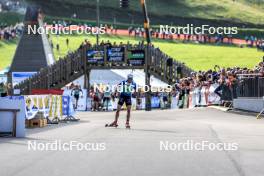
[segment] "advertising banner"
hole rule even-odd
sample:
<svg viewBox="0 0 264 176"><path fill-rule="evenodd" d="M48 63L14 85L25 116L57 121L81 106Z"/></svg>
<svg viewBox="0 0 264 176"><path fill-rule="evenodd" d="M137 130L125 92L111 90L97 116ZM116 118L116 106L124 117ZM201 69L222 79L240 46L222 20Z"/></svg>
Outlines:
<svg viewBox="0 0 264 176"><path fill-rule="evenodd" d="M114 110L116 110L118 105L118 98L115 98L112 102L113 111Z"/></svg>
<svg viewBox="0 0 264 176"><path fill-rule="evenodd" d="M14 86L27 79L31 77L38 72L12 72L12 82L13 86Z"/></svg>
<svg viewBox="0 0 264 176"><path fill-rule="evenodd" d="M145 61L145 51L143 50L131 50L129 51L128 52L128 63L134 66L140 66L144 65Z"/></svg>
<svg viewBox="0 0 264 176"><path fill-rule="evenodd" d="M189 101L189 108L194 108L196 106L200 106L215 105L220 104L220 98L215 92L214 94L215 89L220 85L216 84L213 84L209 87L195 88L194 90L190 92Z"/></svg>
<svg viewBox="0 0 264 176"><path fill-rule="evenodd" d="M61 95L52 95L50 96L49 107L50 107L49 112L49 118L61 118L63 115L62 97Z"/></svg>
<svg viewBox="0 0 264 176"><path fill-rule="evenodd" d="M73 116L75 113L73 106L73 104L72 100L70 96L62 96L62 106L63 116Z"/></svg>
<svg viewBox="0 0 264 176"><path fill-rule="evenodd" d="M131 98L131 102L132 104L131 108L132 110L136 110L137 105L136 100L136 98Z"/></svg>
<svg viewBox="0 0 264 176"><path fill-rule="evenodd" d="M108 48L107 49L107 61L110 62L124 62L125 54L124 55L125 49L124 47L110 47Z"/></svg>
<svg viewBox="0 0 264 176"><path fill-rule="evenodd" d="M86 111L87 107L87 89L81 89L80 93L79 91L79 96L77 108L76 110L79 111ZM70 96L71 105L72 103L75 108L76 103L76 97L75 99L73 90L69 89L68 90L64 90L63 95L66 96Z"/></svg>
<svg viewBox="0 0 264 176"><path fill-rule="evenodd" d="M154 108L159 108L160 106L160 98L158 97L152 97L151 100L151 107Z"/></svg>
<svg viewBox="0 0 264 176"><path fill-rule="evenodd" d="M221 103L221 99L215 92L214 94L215 89L220 85L218 84L212 84L209 89L208 102L208 104L215 105L217 105Z"/></svg>
<svg viewBox="0 0 264 176"><path fill-rule="evenodd" d="M88 63L104 63L104 51L98 51L92 50L88 50L87 53L87 59Z"/></svg>
<svg viewBox="0 0 264 176"><path fill-rule="evenodd" d="M178 109L178 96L172 96L171 104L171 108L174 109Z"/></svg>
<svg viewBox="0 0 264 176"><path fill-rule="evenodd" d="M49 116L50 104L50 95L30 95L28 96L24 96L26 104L26 118L28 119L32 119L37 113L38 112L42 112L44 113L44 117L48 117Z"/></svg>
<svg viewBox="0 0 264 176"><path fill-rule="evenodd" d="M0 74L0 83L6 83L7 81L7 76L3 74Z"/></svg>
<svg viewBox="0 0 264 176"><path fill-rule="evenodd" d="M69 107L70 101L70 97L68 96L63 96L62 99L62 109L63 115L64 115L68 116L70 113L70 108L69 110L70 105Z"/></svg>
<svg viewBox="0 0 264 176"><path fill-rule="evenodd" d="M145 98L141 98L141 108L142 110L145 109L146 103L145 104L146 100Z"/></svg>
<svg viewBox="0 0 264 176"><path fill-rule="evenodd" d="M91 111L92 109L92 98L88 97L87 98L87 111Z"/></svg>
<svg viewBox="0 0 264 176"><path fill-rule="evenodd" d="M79 97L77 109L79 111L86 111L87 103L87 89L82 89L82 93L80 97ZM73 104L77 103L76 102L76 99L74 98Z"/></svg>
<svg viewBox="0 0 264 176"><path fill-rule="evenodd" d="M31 119L35 117L35 115L39 112L43 112L45 118L50 117L51 119L57 117L67 116L74 115L74 112L72 100L70 96L52 95L31 95L27 96L24 96L25 100L26 117L27 119Z"/></svg>

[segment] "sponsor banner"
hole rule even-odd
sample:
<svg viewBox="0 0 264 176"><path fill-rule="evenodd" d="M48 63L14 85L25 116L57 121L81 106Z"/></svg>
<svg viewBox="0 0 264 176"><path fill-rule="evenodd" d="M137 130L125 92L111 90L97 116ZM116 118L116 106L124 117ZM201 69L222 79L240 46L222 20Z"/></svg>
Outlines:
<svg viewBox="0 0 264 176"><path fill-rule="evenodd" d="M49 118L48 117L52 119L57 117L60 118L64 116L62 115L73 115L73 108L72 103L69 97L70 96L52 95L31 95L27 96L24 96L25 100L26 117L27 119L31 119L35 117L35 115L39 112L43 112L45 118Z"/></svg>
<svg viewBox="0 0 264 176"><path fill-rule="evenodd" d="M92 98L88 97L87 98L87 111L91 111L92 109Z"/></svg>
<svg viewBox="0 0 264 176"><path fill-rule="evenodd" d="M221 99L215 92L214 94L215 89L220 85L218 84L212 84L209 89L208 102L208 104L214 105L218 105L221 103Z"/></svg>
<svg viewBox="0 0 264 176"><path fill-rule="evenodd" d="M108 48L107 49L107 61L110 62L124 62L125 54L124 55L125 49L124 47L110 47Z"/></svg>
<svg viewBox="0 0 264 176"><path fill-rule="evenodd" d="M63 115L62 97L61 95L52 95L50 96L49 107L50 107L49 112L49 118L61 118Z"/></svg>
<svg viewBox="0 0 264 176"><path fill-rule="evenodd" d="M202 86L204 87L199 88L195 88L194 90L190 92L189 99L189 104L188 108L193 108L197 106L201 106L216 105L220 103L220 97L216 94L214 93L215 89L220 85L216 84L213 84L208 87Z"/></svg>
<svg viewBox="0 0 264 176"><path fill-rule="evenodd" d="M144 110L146 105L145 102L146 102L145 98L141 98L141 106L142 110Z"/></svg>
<svg viewBox="0 0 264 176"><path fill-rule="evenodd" d="M118 105L118 100L120 99L116 98L112 101L112 104L113 110L116 110Z"/></svg>
<svg viewBox="0 0 264 176"><path fill-rule="evenodd" d="M87 103L87 89L82 89L82 96L79 97L77 109L79 111L86 111ZM74 99L74 105L76 103L76 99Z"/></svg>
<svg viewBox="0 0 264 176"><path fill-rule="evenodd" d="M105 100L104 102L103 100L103 108L104 110L113 111L113 101L110 99L109 101Z"/></svg>
<svg viewBox="0 0 264 176"><path fill-rule="evenodd" d="M88 50L87 53L87 59L88 63L104 63L104 51Z"/></svg>
<svg viewBox="0 0 264 176"><path fill-rule="evenodd" d="M136 100L136 98L131 98L131 102L132 104L131 108L132 110L136 110L137 105Z"/></svg>
<svg viewBox="0 0 264 176"><path fill-rule="evenodd" d="M152 97L151 100L151 107L154 108L160 108L160 98L158 97Z"/></svg>
<svg viewBox="0 0 264 176"><path fill-rule="evenodd" d="M62 95L64 91L60 89L48 89L50 90L44 89L32 89L32 95L51 95L49 94L56 95Z"/></svg>
<svg viewBox="0 0 264 176"><path fill-rule="evenodd" d="M140 66L144 65L145 61L145 51L143 50L129 50L128 53L128 63L134 66Z"/></svg>
<svg viewBox="0 0 264 176"><path fill-rule="evenodd" d="M78 101L78 105L76 110L79 111L86 111L87 109L87 89L81 89ZM71 91L73 90L64 90L63 95L66 96L70 96L70 102L72 102L71 105L72 103L74 108L75 106L77 101L76 100L74 96L74 92Z"/></svg>
<svg viewBox="0 0 264 176"><path fill-rule="evenodd" d="M68 96L62 96L62 109L63 115L68 116L70 115L70 99L72 99Z"/></svg>
<svg viewBox="0 0 264 176"><path fill-rule="evenodd" d="M178 109L178 96L172 96L171 103L171 108L174 109Z"/></svg>
<svg viewBox="0 0 264 176"><path fill-rule="evenodd" d="M12 82L13 86L14 86L27 79L31 77L38 72L12 72Z"/></svg>
<svg viewBox="0 0 264 176"><path fill-rule="evenodd" d="M0 74L0 83L6 83L7 81L7 76L3 74Z"/></svg>
<svg viewBox="0 0 264 176"><path fill-rule="evenodd" d="M44 113L44 117L48 117L49 116L50 104L50 95L31 95L27 96L24 96L26 104L26 118L29 119L33 119L37 112L42 112Z"/></svg>

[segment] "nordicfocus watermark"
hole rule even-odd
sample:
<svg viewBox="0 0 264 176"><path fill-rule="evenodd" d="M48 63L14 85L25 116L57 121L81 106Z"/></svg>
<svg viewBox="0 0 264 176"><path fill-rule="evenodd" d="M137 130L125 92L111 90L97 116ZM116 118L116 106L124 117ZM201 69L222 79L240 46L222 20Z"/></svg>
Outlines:
<svg viewBox="0 0 264 176"><path fill-rule="evenodd" d="M234 35L238 34L238 27L214 27L209 25L195 26L192 24L188 24L185 26L174 26L164 25L160 25L160 34L176 34L195 35L203 35L207 34L212 35Z"/></svg>
<svg viewBox="0 0 264 176"><path fill-rule="evenodd" d="M70 151L102 151L106 150L106 144L104 143L84 143L76 141L63 142L60 140L56 140L52 142L46 142L28 141L28 150L31 151L61 151L65 152Z"/></svg>
<svg viewBox="0 0 264 176"><path fill-rule="evenodd" d="M214 143L207 141L195 142L192 140L188 140L184 142L178 142L180 143L165 141L160 141L159 146L160 151L207 151L205 150L212 151L237 151L238 149L238 143Z"/></svg>
<svg viewBox="0 0 264 176"><path fill-rule="evenodd" d="M93 35L99 34L101 35L106 33L106 28L103 26L97 27L83 26L73 25L66 27L57 25L53 26L44 26L32 25L28 25L27 28L27 33L28 35L35 34L33 35L40 34L40 35L44 34L49 35L47 34L58 35L62 34L66 35L79 34L77 35L90 34L95 34Z"/></svg>
<svg viewBox="0 0 264 176"><path fill-rule="evenodd" d="M124 92L124 91L133 93L138 92L143 92L145 93L150 91L153 93L158 93L160 92L169 93L173 90L173 86L172 85L158 86L140 85L137 85L135 88L132 84L130 85L123 84L117 85L101 84L103 83L98 84L94 83L92 87L92 90L95 92L99 91L100 92L116 92L120 93Z"/></svg>

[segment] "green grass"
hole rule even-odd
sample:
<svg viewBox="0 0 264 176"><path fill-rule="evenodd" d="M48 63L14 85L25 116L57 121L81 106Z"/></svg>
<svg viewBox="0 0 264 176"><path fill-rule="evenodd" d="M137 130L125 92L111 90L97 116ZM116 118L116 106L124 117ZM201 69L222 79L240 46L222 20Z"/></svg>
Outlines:
<svg viewBox="0 0 264 176"><path fill-rule="evenodd" d="M16 45L17 41L13 40L15 41L6 42L0 41L0 70L1 70L5 68L11 64L12 59L14 55L17 44Z"/></svg>
<svg viewBox="0 0 264 176"><path fill-rule="evenodd" d="M216 65L223 67L231 67L236 66L253 68L255 66L260 62L262 57L264 54L263 52L259 52L254 48L242 48L226 46L203 45L199 44L187 44L176 42L169 42L161 40L154 40L153 43L170 56L185 63L188 66L197 71L200 70L205 70L212 69ZM60 52L57 52L54 48L54 53L56 58L62 57L66 55L69 50L72 51L76 50L86 38L94 44L96 40L95 36L84 36L72 35L70 36L51 36L55 47L58 42L60 46ZM7 67L11 62L15 49L16 44L12 43L7 44L0 41L0 69ZM100 40L115 42L119 43L120 42L126 43L128 41L133 44L137 43L141 40L132 38L116 36L101 36ZM70 41L70 47L67 49L66 40L68 37Z"/></svg>
<svg viewBox="0 0 264 176"><path fill-rule="evenodd" d="M204 70L213 69L215 64L221 67L232 67L236 66L252 68L258 64L261 60L261 59L264 54L263 52L259 52L253 48L242 48L222 46L213 46L193 44L184 44L170 45L162 43L163 44L159 44L160 48L166 53L172 57L185 63L190 67L197 71L200 70Z"/></svg>
<svg viewBox="0 0 264 176"><path fill-rule="evenodd" d="M235 38L244 39L245 39L246 36L250 36L252 35L258 38L263 38L264 36L264 29L260 28L238 28L238 34L232 36ZM60 21L58 20L71 21L73 25L83 24L89 24L93 26L96 26L96 21L91 20L77 19L67 18L63 17L47 16L45 18L45 22L49 23L47 24L52 24L53 21ZM119 29L127 29L132 26L137 27L141 26L142 27L143 27L143 23L141 24L136 24L132 25L127 23L121 23L117 22L119 23L115 23L115 27ZM101 19L101 24L113 24L112 22L106 21L102 21ZM155 30L160 28L160 25L151 25L152 28L155 29Z"/></svg>
<svg viewBox="0 0 264 176"><path fill-rule="evenodd" d="M208 19L229 20L236 22L247 22L257 24L264 24L264 0L235 0L237 1L229 0L146 0L149 12L154 15L159 16L163 16L167 15L172 16L172 21L174 21L173 16L177 19L176 16L185 17ZM69 10L73 8L84 7L95 7L97 1L93 0L49 0L40 3L45 4L57 2L61 5L57 8L67 9ZM103 10L104 7L111 8L113 13L116 11L120 11L119 4L119 0L101 0L100 6ZM130 0L130 10L138 13L142 11L140 5L139 0ZM40 0L28 0L35 2L40 2ZM128 9L123 12L128 14ZM79 11L76 13L79 14L83 12Z"/></svg>
<svg viewBox="0 0 264 176"><path fill-rule="evenodd" d="M214 68L215 65L218 65L222 67L231 67L236 66L253 68L255 66L260 62L262 57L264 54L263 52L259 52L254 48L242 48L226 46L218 46L195 44L186 44L174 42L165 42L161 40L154 40L154 45L159 47L163 51L170 56L185 63L190 67L196 71L201 70L206 70ZM66 44L66 38L69 38L71 46L69 49L74 50L78 48L81 42L87 38L93 43L95 43L95 37L75 36L61 36L61 37L53 39L54 43L55 44L59 43L61 49L58 53L54 48L54 53L56 57L67 55L66 54L68 50ZM101 39L105 41L108 40L119 43L119 42L130 41L130 43L136 43L140 41L126 37L121 37L105 36Z"/></svg>

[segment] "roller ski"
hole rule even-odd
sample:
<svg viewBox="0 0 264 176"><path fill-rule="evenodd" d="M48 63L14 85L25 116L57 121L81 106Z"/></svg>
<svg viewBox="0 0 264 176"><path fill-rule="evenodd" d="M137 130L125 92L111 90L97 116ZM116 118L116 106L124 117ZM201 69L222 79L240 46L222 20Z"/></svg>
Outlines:
<svg viewBox="0 0 264 176"><path fill-rule="evenodd" d="M117 128L118 126L117 122L114 122L110 124L106 124L105 127L112 127L115 128L113 127Z"/></svg>
<svg viewBox="0 0 264 176"><path fill-rule="evenodd" d="M131 127L129 123L127 122L125 126L127 130L128 129L131 129Z"/></svg>

